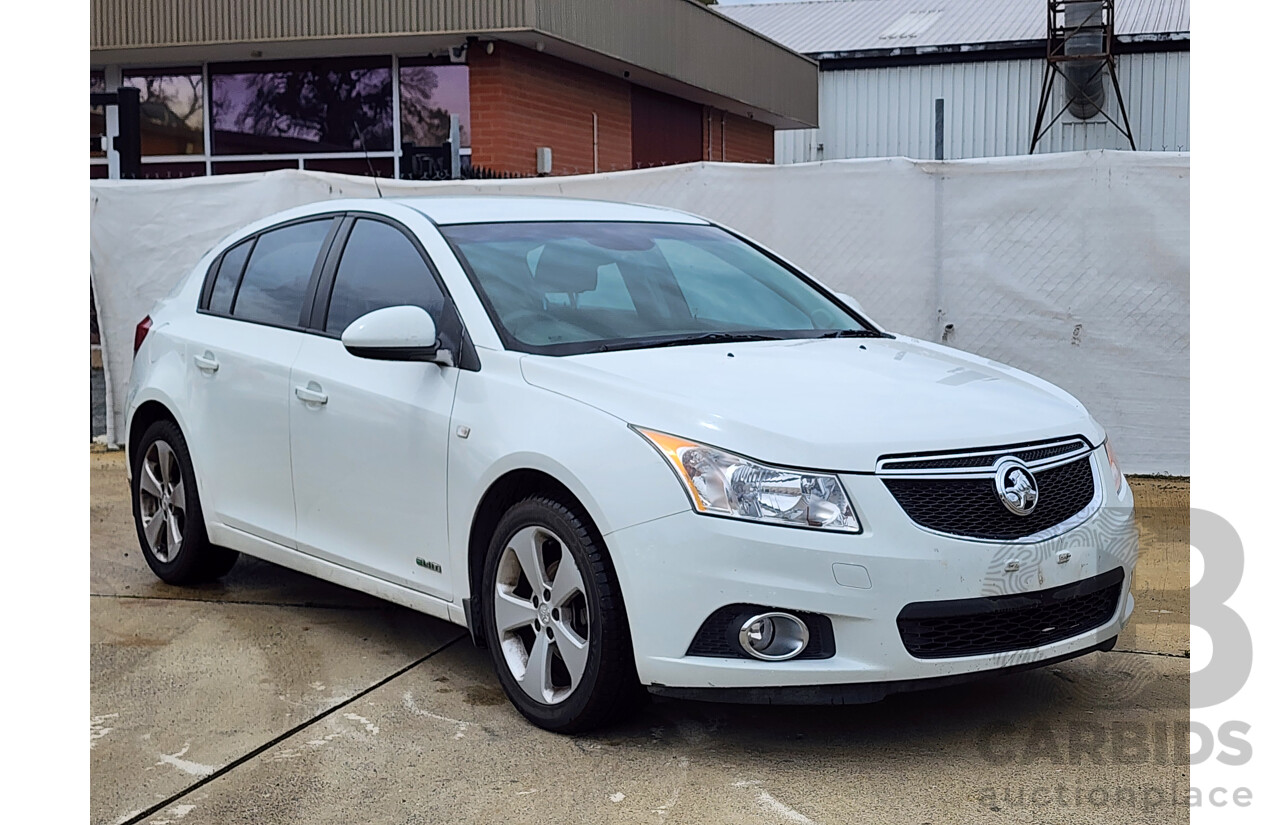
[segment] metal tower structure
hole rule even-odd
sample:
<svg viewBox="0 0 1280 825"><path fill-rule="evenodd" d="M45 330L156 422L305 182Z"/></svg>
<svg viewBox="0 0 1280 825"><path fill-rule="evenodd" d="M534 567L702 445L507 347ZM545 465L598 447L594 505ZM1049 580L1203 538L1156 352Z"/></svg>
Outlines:
<svg viewBox="0 0 1280 825"><path fill-rule="evenodd" d="M1029 153L1034 153L1039 142L1068 110L1076 117L1086 120L1100 114L1126 137L1132 150L1136 148L1117 74L1117 66L1113 48L1114 38L1115 0L1047 0L1047 60ZM1045 119L1052 97L1055 80L1060 77L1065 84L1066 102L1046 124ZM1114 92L1122 123L1106 112L1107 77Z"/></svg>

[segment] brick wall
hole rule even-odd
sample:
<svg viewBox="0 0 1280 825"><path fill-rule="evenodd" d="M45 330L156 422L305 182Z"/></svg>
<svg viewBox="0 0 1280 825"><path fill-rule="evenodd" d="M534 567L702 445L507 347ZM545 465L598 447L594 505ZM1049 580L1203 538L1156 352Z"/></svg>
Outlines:
<svg viewBox="0 0 1280 825"><path fill-rule="evenodd" d="M469 51L471 112L472 163L501 171L532 175L536 170L536 147L547 146L552 149L553 175L593 172L593 143L592 112L598 116L600 171L631 169L630 84L626 81L512 44L498 42L490 55L480 44Z"/></svg>
<svg viewBox="0 0 1280 825"><path fill-rule="evenodd" d="M552 175L592 173L593 169L592 112L599 118L599 171L633 169L633 88L628 81L509 43L495 42L492 55L479 43L469 51L471 114L472 163L503 172L530 174L536 173L536 147L547 146L552 149ZM715 109L702 108L701 160L773 163L773 127ZM646 155L644 164L688 161L685 157L665 159ZM641 89L646 100L669 97Z"/></svg>
<svg viewBox="0 0 1280 825"><path fill-rule="evenodd" d="M704 119L709 112L710 117L703 122L703 154L705 160L772 164L774 151L774 130L770 125L714 109L709 108L704 111Z"/></svg>

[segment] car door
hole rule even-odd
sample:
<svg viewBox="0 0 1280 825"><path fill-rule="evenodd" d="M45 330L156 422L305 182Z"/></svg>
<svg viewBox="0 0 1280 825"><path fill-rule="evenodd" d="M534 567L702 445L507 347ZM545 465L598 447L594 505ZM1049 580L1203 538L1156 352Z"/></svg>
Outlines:
<svg viewBox="0 0 1280 825"><path fill-rule="evenodd" d="M286 546L294 546L296 522L293 499L289 430L290 369L304 339L302 317L326 248L340 224L334 215L292 222L261 233L229 249L219 260L213 279L207 284L186 345L191 405L189 442L201 473L200 492L207 519L217 528L219 523Z"/></svg>
<svg viewBox="0 0 1280 825"><path fill-rule="evenodd" d="M389 581L451 600L446 518L446 473L450 418L459 369L433 363L371 360L350 355L339 340L344 329L359 316L387 306L417 305L433 316L443 346L457 354L462 343L462 326L421 246L399 225L372 215L347 218L318 291L312 322L315 333L304 340L292 370L290 416L298 549Z"/></svg>

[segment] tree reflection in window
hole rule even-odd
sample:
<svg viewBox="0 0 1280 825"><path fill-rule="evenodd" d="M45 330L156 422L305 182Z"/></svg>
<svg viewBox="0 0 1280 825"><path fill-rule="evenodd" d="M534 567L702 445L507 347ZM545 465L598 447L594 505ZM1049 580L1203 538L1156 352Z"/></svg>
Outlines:
<svg viewBox="0 0 1280 825"><path fill-rule="evenodd" d="M106 154L102 147L102 138L106 135L105 106L94 106L91 102L90 111L90 133L91 137L90 146L90 158L105 158ZM90 71L90 94L105 92L105 82L104 73L100 71Z"/></svg>
<svg viewBox="0 0 1280 825"><path fill-rule="evenodd" d="M371 151L386 151L392 148L391 68L344 63L276 64L263 71L258 66L222 67L210 75L213 88L213 150L215 154L248 154Z"/></svg>
<svg viewBox="0 0 1280 825"><path fill-rule="evenodd" d="M419 147L439 147L449 139L450 114L459 115L462 147L470 147L470 112L468 67L464 65L407 65L401 64L400 75L401 141Z"/></svg>
<svg viewBox="0 0 1280 825"><path fill-rule="evenodd" d="M199 69L184 70L123 76L123 84L140 90L141 143L143 156L204 154L204 100L203 77Z"/></svg>

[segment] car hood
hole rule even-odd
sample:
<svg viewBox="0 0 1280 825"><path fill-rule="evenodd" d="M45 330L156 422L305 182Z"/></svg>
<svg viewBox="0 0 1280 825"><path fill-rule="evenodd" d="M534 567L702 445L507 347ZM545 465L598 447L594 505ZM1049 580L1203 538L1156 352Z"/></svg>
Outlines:
<svg viewBox="0 0 1280 825"><path fill-rule="evenodd" d="M1005 365L939 345L903 337L875 339L816 339L680 346L561 357L526 355L520 364L527 383L584 402L632 424L707 443L766 462L799 467L845 471L871 471L884 454L996 446L1080 434L1096 445L1105 436L1077 399L1045 381Z"/></svg>

